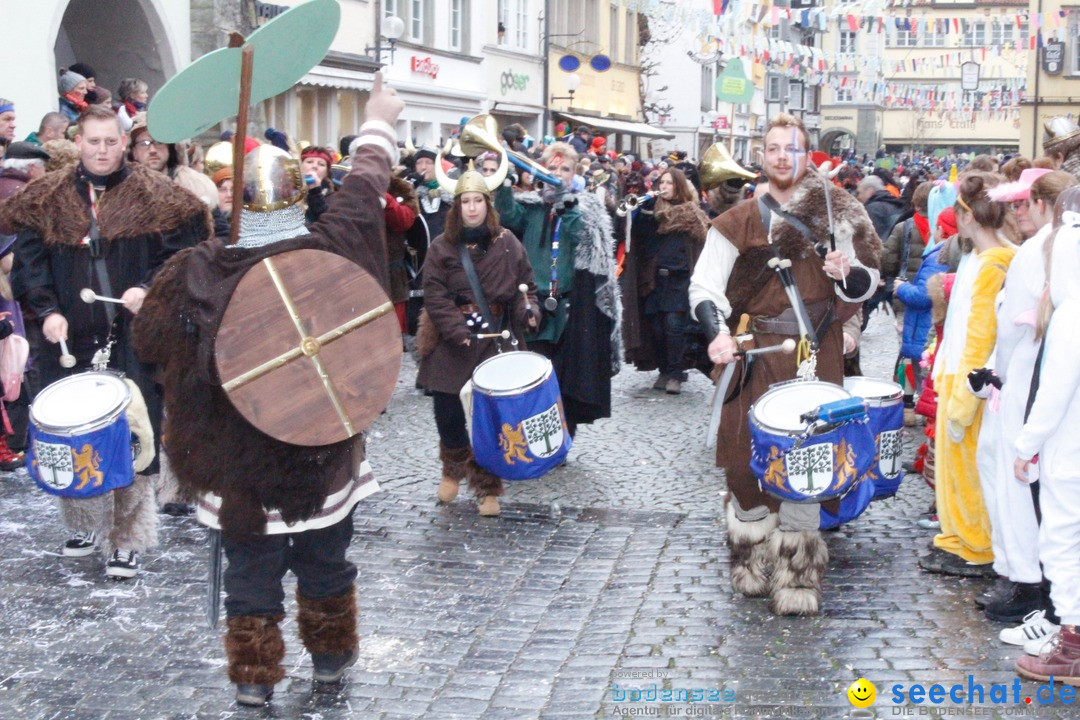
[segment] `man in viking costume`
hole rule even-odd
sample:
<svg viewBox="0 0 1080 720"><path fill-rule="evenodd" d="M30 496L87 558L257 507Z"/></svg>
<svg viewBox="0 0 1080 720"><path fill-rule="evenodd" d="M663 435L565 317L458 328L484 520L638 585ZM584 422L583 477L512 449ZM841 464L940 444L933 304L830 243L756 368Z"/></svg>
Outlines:
<svg viewBox="0 0 1080 720"><path fill-rule="evenodd" d="M54 344L64 341L77 362L71 370L60 366L61 351L54 345L33 349L43 388L69 374L89 369L95 359L124 374L142 391L154 429L160 428L161 402L148 368L137 360L130 339L131 323L158 271L171 255L208 237L212 226L206 205L161 174L123 160L128 141L114 112L92 107L81 116L76 140L81 162L71 170L49 174L0 207L2 220L18 230L12 279L14 295L41 325L45 340ZM73 534L62 550L65 557L91 556L99 544L108 558L107 575L118 578L131 578L137 573L137 554L157 545L157 518L153 490L147 477L137 475L132 485L89 499L60 499L62 521ZM79 297L83 288L123 300L123 306L101 302L88 304Z"/></svg>
<svg viewBox="0 0 1080 720"><path fill-rule="evenodd" d="M880 243L862 205L808 168L807 135L800 119L781 114L771 122L765 140L764 173L768 180L768 192L781 211L766 211L767 204L748 198L713 221L690 282L690 306L711 341L708 350L711 361L720 365L738 361L731 328L746 315L757 347L772 346L803 335L781 278L767 263L776 254L792 263L790 270L820 344L815 372L820 380L843 384L842 323L877 286ZM819 611L821 581L829 555L819 532L821 505L784 502L763 492L750 468L750 439L746 412L772 384L796 378L797 363L790 355L765 354L728 390L719 425L716 464L724 469L728 488L727 519L732 588L748 596L769 596L775 614L815 614ZM836 247L829 251L830 226L825 195L828 188ZM800 230L788 217L802 222L806 229Z"/></svg>
<svg viewBox="0 0 1080 720"><path fill-rule="evenodd" d="M298 634L312 657L315 681L337 682L358 657L355 587L356 567L345 558L353 531L352 513L358 501L378 489L365 458L364 435L356 434L334 444L300 445L276 440L247 421L223 389L214 358L222 320L234 291L249 269L289 251L325 250L354 262L388 288L383 200L397 154L394 124L404 104L377 74L348 174L325 212L309 230L305 226L304 185L298 160L273 146L261 146L246 156L238 246L212 240L176 256L161 272L134 327L137 347L143 360L160 364L168 414L166 429L171 464L182 488L201 495L196 512L202 523L221 529L228 566L225 572L227 630L225 640L229 678L236 686L239 704L264 705L285 673L282 663L286 649L279 624L284 618L283 575L290 569L297 576ZM280 401L288 404L290 388L281 387Z"/></svg>
<svg viewBox="0 0 1080 720"><path fill-rule="evenodd" d="M1045 136L1043 147L1045 155L1053 160L1055 168L1069 172L1080 181L1080 127L1070 118L1063 116L1058 116L1049 120L1044 124Z"/></svg>
<svg viewBox="0 0 1080 720"><path fill-rule="evenodd" d="M621 366L621 296L615 275L614 242L611 219L602 202L594 194L570 192L578 154L569 144L558 142L548 146L541 159L551 175L563 182L561 188L546 184L542 190L515 194L508 181L495 192L495 206L503 224L521 239L528 253L545 319L535 337L529 337L529 348L551 359L560 385L569 430L572 436L577 426L611 415L610 382Z"/></svg>

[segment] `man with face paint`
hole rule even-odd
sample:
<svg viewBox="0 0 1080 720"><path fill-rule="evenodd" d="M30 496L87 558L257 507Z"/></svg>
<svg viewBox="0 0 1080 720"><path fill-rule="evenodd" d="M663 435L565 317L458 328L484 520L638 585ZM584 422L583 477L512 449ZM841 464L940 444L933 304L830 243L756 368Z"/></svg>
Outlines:
<svg viewBox="0 0 1080 720"><path fill-rule="evenodd" d="M841 385L843 378L842 324L877 287L881 244L863 206L856 200L808 168L808 136L799 118L782 114L771 121L765 140L763 172L769 182L766 190L784 213L805 225L804 231L757 199L745 200L713 220L704 249L694 269L689 288L691 310L709 337L708 357L719 366L738 361L732 327L747 315L757 347L776 346L789 338L800 341L801 335L794 311L777 273L767 263L775 255L792 262L790 269L820 344L815 371L819 379ZM793 356L778 353L761 355L740 382L738 375L727 394L719 426L716 463L724 469L728 488L727 523L732 562L732 588L748 596L770 596L774 614L815 614L819 611L821 581L829 555L819 532L821 505L784 502L763 492L750 468L750 443L747 413L752 403L775 383L796 378L797 363ZM836 245L831 244L825 192L829 192ZM836 501L824 504L835 512Z"/></svg>
<svg viewBox="0 0 1080 720"><path fill-rule="evenodd" d="M537 335L529 337L529 348L551 358L559 381L570 434L574 434L577 425L610 416L610 381L621 365L621 301L615 277L614 244L611 220L602 203L594 194L570 192L578 154L568 143L557 142L549 145L540 159L550 175L561 180L561 188L544 182L540 190L514 194L508 180L495 194L495 205L504 225L521 238L529 257L544 315Z"/></svg>

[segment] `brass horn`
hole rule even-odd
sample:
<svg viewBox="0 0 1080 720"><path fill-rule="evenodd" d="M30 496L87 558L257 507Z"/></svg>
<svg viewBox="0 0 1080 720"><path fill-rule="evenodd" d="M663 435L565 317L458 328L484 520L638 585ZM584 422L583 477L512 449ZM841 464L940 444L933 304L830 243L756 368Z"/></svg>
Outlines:
<svg viewBox="0 0 1080 720"><path fill-rule="evenodd" d="M719 142L712 145L706 152L699 166L699 172L702 188L707 191L718 186L728 180L736 178L752 180L756 178L755 174L742 168L732 157L726 145Z"/></svg>
<svg viewBox="0 0 1080 720"><path fill-rule="evenodd" d="M508 170L507 156L503 152L499 168L495 174L489 177L483 177L472 166L471 160L467 168L457 180L451 179L444 171L442 165L443 155L451 152L451 144L449 140L444 148L438 152L435 159L434 168L436 179L440 187L448 193L455 196L462 192L471 190L482 192L485 187L488 194L492 193L501 186L506 177ZM481 184L477 187L471 186L474 181ZM469 182L462 183L463 179Z"/></svg>
<svg viewBox="0 0 1080 720"><path fill-rule="evenodd" d="M488 151L507 155L511 163L521 170L528 172L554 187L561 187L562 183L560 179L550 174L546 168L524 155L505 147L499 142L497 121L489 114L483 114L472 117L463 127L458 138L458 147L453 154L474 157Z"/></svg>

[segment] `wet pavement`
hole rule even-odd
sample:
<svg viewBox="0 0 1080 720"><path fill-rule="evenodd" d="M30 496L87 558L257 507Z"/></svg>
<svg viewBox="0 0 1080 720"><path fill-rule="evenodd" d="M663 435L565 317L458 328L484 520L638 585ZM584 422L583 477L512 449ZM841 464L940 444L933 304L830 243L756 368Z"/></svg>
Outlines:
<svg viewBox="0 0 1080 720"><path fill-rule="evenodd" d="M542 479L510 486L500 519L480 519L470 498L440 508L433 499L440 468L430 402L413 389L414 367L408 358L390 407L371 432L368 455L384 490L359 505L350 557L359 567L361 659L340 685L312 685L310 659L297 639L293 601L285 625L287 674L268 709L239 708L225 674L221 632L208 629L205 618L206 532L191 519L162 516L161 547L144 555L140 577L122 584L105 579L101 558L65 559L58 554L66 536L52 502L23 474L5 474L0 483L0 719L368 718L382 720L413 718L508 720L626 717L847 718L853 711L845 692L861 676L877 686L876 716L1075 717L1077 712L1060 701L1041 706L1035 682L1013 685L1015 650L997 642L1000 626L985 620L971 602L986 582L924 575L916 566L931 536L914 524L933 496L921 479L908 478L896 498L876 503L858 520L826 536L832 558L825 582L822 615L812 618L772 617L764 600L733 596L728 583L720 478L703 443L711 387L703 376L692 377L678 397L651 390L655 377L625 369L614 381L613 418L580 429L569 463ZM982 685L985 704L894 704L894 688L935 685ZM863 371L878 376L890 375L897 344L892 318L878 314L864 337ZM1007 684L1006 704L992 703L993 684Z"/></svg>

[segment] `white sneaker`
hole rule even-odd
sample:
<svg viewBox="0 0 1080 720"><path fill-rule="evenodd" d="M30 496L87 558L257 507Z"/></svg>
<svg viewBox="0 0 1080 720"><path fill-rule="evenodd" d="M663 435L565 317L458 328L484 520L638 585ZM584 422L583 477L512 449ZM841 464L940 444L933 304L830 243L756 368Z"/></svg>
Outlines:
<svg viewBox="0 0 1080 720"><path fill-rule="evenodd" d="M138 571L138 565L137 552L129 550L117 549L114 552L106 567L106 575L110 577L121 579L126 579L134 577Z"/></svg>
<svg viewBox="0 0 1080 720"><path fill-rule="evenodd" d="M1022 624L1016 627L1003 629L998 636L1001 642L1012 645L1022 646L1031 641L1043 641L1049 636L1058 631L1059 627L1045 618L1046 610L1037 610L1029 613L1025 616Z"/></svg>
<svg viewBox="0 0 1080 720"><path fill-rule="evenodd" d="M1038 657L1041 653L1042 649L1050 644L1059 634L1059 630L1057 626L1051 626L1055 629L1047 636L1025 642L1023 646L1024 652L1028 655Z"/></svg>

